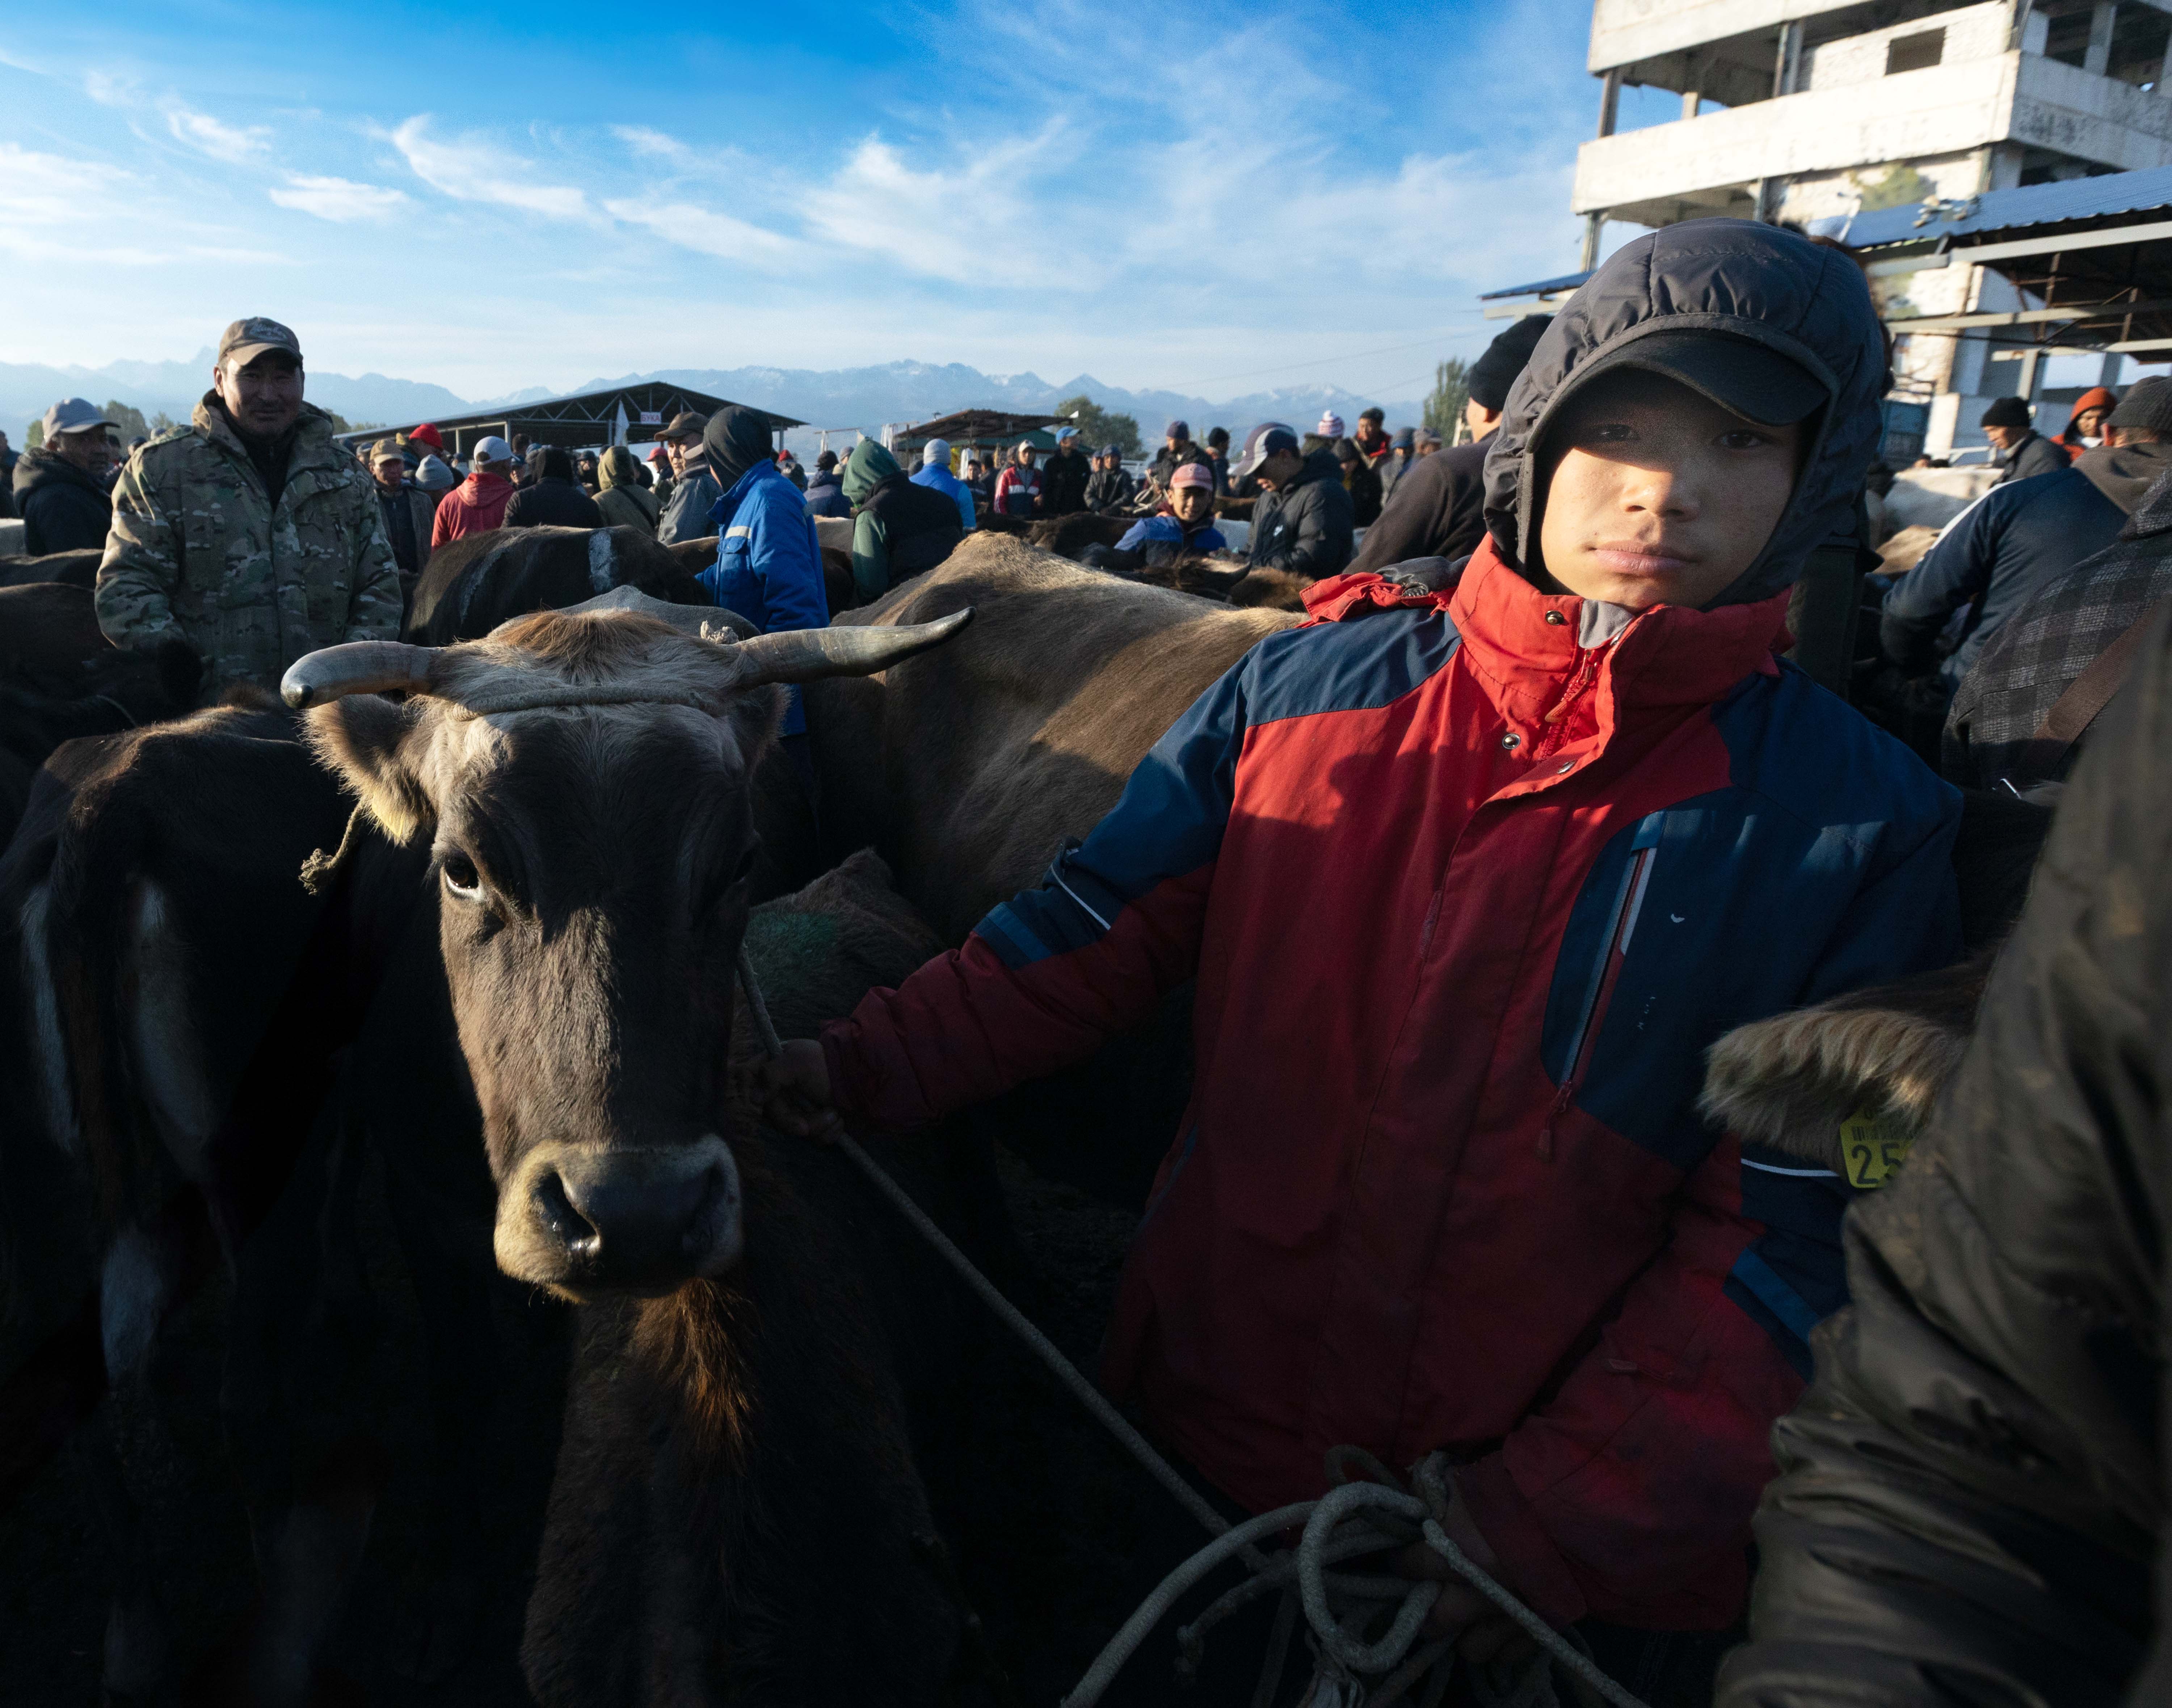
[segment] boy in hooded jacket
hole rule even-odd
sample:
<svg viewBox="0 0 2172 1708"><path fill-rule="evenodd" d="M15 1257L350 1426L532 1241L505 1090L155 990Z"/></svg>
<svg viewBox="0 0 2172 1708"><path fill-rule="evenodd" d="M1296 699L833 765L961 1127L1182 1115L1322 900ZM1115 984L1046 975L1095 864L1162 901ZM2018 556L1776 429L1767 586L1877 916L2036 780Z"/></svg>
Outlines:
<svg viewBox="0 0 2172 1708"><path fill-rule="evenodd" d="M783 1055L770 1072L771 1119L803 1134L907 1130L1087 1055L1194 978L1195 1088L1130 1253L1103 1352L1102 1382L1230 1503L1256 1513L1325 1491L1326 1450L1354 1442L1399 1468L1444 1448L1455 1465L1451 1535L1546 1619L1583 1630L1604 1663L1650 1678L1659 1654L1709 1673L1745 1602L1752 1511L1773 1469L1766 1437L1804 1388L1811 1329L1846 1299L1839 1238L1849 1182L1717 1128L1698 1111L1704 1051L1733 1026L1957 957L1956 793L1905 749L1779 658L1790 583L1852 504L1876 442L1888 373L1868 287L1847 257L1766 225L1712 219L1666 228L1618 251L1553 321L1511 395L1487 465L1490 532L1452 591L1347 574L1311 588L1308 623L1265 638L1167 732L1094 830L953 951ZM1451 1580L1428 1614L1430 1629L1482 1654L1509 1635L1491 1603Z"/></svg>

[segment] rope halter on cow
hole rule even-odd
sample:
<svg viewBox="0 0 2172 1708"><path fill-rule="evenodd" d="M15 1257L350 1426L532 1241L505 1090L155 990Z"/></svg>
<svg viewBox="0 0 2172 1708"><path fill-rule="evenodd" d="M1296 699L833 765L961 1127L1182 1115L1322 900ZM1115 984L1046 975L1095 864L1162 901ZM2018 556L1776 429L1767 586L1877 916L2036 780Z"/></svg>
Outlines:
<svg viewBox="0 0 2172 1708"><path fill-rule="evenodd" d="M1337 1485L1320 1500L1292 1504L1232 1527L1029 1319L1000 1292L895 1179L848 1136L835 1143L991 1309L1214 1539L1169 1575L1110 1641L1062 1708L1093 1708L1142 1642L1185 1593L1231 1558L1241 1558L1253 1573L1177 1633L1181 1666L1196 1672L1207 1634L1233 1613L1265 1593L1282 1594L1253 1708L1266 1708L1276 1700L1299 1612L1308 1625L1315 1666L1307 1708L1386 1708L1405 1700L1433 1708L1444 1699L1457 1659L1450 1639L1419 1641L1420 1630L1444 1585L1379 1569L1341 1573L1332 1567L1422 1542L1532 1638L1539 1649L1528 1665L1503 1679L1501 1668L1471 1667L1472 1695L1481 1708L1556 1708L1553 1667L1561 1666L1578 1693L1624 1708L1646 1705L1600 1669L1571 1635L1556 1630L1466 1555L1444 1530L1450 1499L1446 1456L1436 1452L1414 1469L1414 1490L1363 1448L1339 1447L1327 1454L1327 1473ZM766 1055L775 1061L783 1050L750 956L742 944L737 969ZM1264 1555L1261 1544L1302 1525L1304 1535L1296 1548Z"/></svg>

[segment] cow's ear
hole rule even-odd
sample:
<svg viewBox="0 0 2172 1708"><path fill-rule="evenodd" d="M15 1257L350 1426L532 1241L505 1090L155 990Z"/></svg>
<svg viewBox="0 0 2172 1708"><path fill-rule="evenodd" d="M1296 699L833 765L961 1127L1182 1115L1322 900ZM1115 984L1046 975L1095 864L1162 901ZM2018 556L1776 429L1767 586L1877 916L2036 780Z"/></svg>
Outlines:
<svg viewBox="0 0 2172 1708"><path fill-rule="evenodd" d="M422 785L417 765L427 735L422 730L425 702L415 699L400 703L374 695L358 695L335 700L311 709L305 716L306 738L320 761L341 775L386 835L404 845L435 824L435 809Z"/></svg>

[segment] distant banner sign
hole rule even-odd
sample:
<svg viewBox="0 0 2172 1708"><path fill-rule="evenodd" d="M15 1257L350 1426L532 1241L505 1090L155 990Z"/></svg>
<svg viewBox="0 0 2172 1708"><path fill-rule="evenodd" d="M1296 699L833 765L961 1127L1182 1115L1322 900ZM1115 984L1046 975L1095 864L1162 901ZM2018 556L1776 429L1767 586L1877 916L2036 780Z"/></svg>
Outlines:
<svg viewBox="0 0 2172 1708"><path fill-rule="evenodd" d="M642 411L639 416L639 423L644 425L660 425L664 419L662 412L658 411Z"/></svg>

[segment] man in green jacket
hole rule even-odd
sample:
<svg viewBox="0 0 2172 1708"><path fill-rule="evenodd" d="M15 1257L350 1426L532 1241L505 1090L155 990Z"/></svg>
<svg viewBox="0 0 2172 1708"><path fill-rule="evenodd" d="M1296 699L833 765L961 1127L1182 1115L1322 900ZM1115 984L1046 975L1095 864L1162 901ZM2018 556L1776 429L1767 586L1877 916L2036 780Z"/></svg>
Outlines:
<svg viewBox="0 0 2172 1708"><path fill-rule="evenodd" d="M852 552L856 602L869 604L901 581L933 567L945 560L963 538L960 508L949 494L913 484L892 456L877 440L862 438L847 460L842 482L844 494L854 507L855 524Z"/></svg>
<svg viewBox="0 0 2172 1708"><path fill-rule="evenodd" d="M338 642L395 638L402 616L398 572L367 472L331 438L332 417L304 401L303 359L293 332L261 316L234 322L222 336L212 388L196 406L191 426L162 435L135 452L113 492L114 517L97 579L94 604L102 631L116 646L142 650L178 635L203 655L208 692L241 680L274 689L286 668L307 653Z"/></svg>

